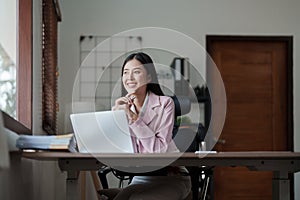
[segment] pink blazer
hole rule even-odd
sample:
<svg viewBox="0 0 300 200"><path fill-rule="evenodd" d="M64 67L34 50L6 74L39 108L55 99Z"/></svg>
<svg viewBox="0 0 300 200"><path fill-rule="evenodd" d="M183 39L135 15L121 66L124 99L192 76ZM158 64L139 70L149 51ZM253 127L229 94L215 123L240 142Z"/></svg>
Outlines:
<svg viewBox="0 0 300 200"><path fill-rule="evenodd" d="M139 117L135 122L129 125L130 131L132 135L132 139L135 151L139 153L156 153L173 152L177 152L178 150L175 144L172 139L172 133L174 122L174 104L173 100L169 97L165 96L159 96L149 91L148 101L144 111L144 115Z"/></svg>

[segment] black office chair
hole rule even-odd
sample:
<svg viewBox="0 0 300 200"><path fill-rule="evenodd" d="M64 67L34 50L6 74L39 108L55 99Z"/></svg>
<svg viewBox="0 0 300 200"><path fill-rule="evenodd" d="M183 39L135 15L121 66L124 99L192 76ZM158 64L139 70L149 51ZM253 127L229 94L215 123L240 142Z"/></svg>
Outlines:
<svg viewBox="0 0 300 200"><path fill-rule="evenodd" d="M203 129L199 129L199 127L204 127L199 124L198 131L194 131L188 124L181 123L180 116L184 115L190 112L191 108L191 102L189 98L184 96L178 96L176 97L172 97L175 105L175 121L173 131L173 139L178 148L182 152L194 152L199 150L199 142L204 138L205 130ZM103 188L103 189L98 192L100 196L105 195L108 199L112 199L116 196L123 186L125 180L126 181L130 182L132 178L135 174L131 174L126 172L115 170L109 167L104 167L98 171L98 175ZM187 199L197 200L199 195L199 187L203 186L203 179L199 178L203 175L203 170L198 167L187 167L188 170L191 177L192 189L191 187L192 192ZM107 174L111 172L119 179L119 188L109 188L107 178Z"/></svg>
<svg viewBox="0 0 300 200"><path fill-rule="evenodd" d="M206 135L206 129L201 123L195 128L191 128L183 123L175 123L173 131L173 139L180 152L194 152L199 150L199 145L202 140L203 142ZM207 192L211 177L211 169L204 167L186 167L189 172L191 178L192 188L191 187L193 200L205 200L207 197ZM175 105L175 119L181 116L189 113L191 108L191 103L189 98L185 97L178 97L178 99L173 98Z"/></svg>

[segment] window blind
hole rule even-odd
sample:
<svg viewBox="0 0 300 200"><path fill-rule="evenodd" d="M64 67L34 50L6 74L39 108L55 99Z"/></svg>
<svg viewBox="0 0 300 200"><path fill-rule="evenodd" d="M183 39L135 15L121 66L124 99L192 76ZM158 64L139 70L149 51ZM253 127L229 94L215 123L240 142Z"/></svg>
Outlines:
<svg viewBox="0 0 300 200"><path fill-rule="evenodd" d="M59 107L57 100L57 79L58 75L57 56L57 37L58 23L61 19L59 8L58 1L54 0L42 0L42 119L43 129L49 134L57 134L57 114Z"/></svg>

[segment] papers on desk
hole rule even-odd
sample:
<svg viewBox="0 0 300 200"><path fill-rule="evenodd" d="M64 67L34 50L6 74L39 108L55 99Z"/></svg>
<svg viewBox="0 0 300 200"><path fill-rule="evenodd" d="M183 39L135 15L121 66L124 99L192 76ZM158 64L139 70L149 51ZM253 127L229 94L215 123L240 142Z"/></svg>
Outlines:
<svg viewBox="0 0 300 200"><path fill-rule="evenodd" d="M45 135L41 136L25 135L20 135L16 142L16 147L20 149L25 149L44 150L48 150L65 151L76 152L76 142L74 137L73 134L66 134L62 135Z"/></svg>
<svg viewBox="0 0 300 200"><path fill-rule="evenodd" d="M195 154L212 154L213 152L213 154L218 152L216 151L195 151Z"/></svg>

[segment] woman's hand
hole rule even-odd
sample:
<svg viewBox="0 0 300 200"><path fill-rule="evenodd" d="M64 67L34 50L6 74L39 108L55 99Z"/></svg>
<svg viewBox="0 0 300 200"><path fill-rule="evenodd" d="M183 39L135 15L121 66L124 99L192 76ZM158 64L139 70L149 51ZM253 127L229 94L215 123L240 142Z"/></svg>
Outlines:
<svg viewBox="0 0 300 200"><path fill-rule="evenodd" d="M125 110L126 113L130 121L130 123L132 123L137 120L138 116L136 113L135 113L130 109L133 104L134 106L134 102L135 96L131 94L127 94L125 97L121 97L119 98L115 101L115 105L112 108L112 110Z"/></svg>

